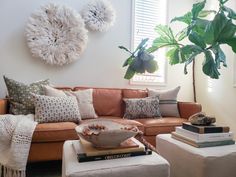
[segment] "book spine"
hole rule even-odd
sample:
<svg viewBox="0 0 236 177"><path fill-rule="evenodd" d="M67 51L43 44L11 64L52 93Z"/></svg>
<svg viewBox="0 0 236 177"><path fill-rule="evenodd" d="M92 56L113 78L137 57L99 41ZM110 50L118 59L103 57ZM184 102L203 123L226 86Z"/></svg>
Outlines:
<svg viewBox="0 0 236 177"><path fill-rule="evenodd" d="M153 152L149 150L147 151L134 152L126 153L117 154L109 155L93 156L89 156L78 154L77 157L79 162L87 162L91 161L108 160L122 158L132 157L136 156L147 155L151 155L152 153Z"/></svg>
<svg viewBox="0 0 236 177"><path fill-rule="evenodd" d="M192 140L182 136L174 132L172 132L172 138L176 139L177 140L181 141L185 143L193 146L199 148L210 147L217 146L230 145L235 144L235 141L233 140L218 141L210 142L203 142L201 143L195 142Z"/></svg>
<svg viewBox="0 0 236 177"><path fill-rule="evenodd" d="M219 141L211 142L197 143L199 147L199 148L208 147L217 146L230 145L235 144L235 141L233 140L227 140L223 141Z"/></svg>
<svg viewBox="0 0 236 177"><path fill-rule="evenodd" d="M189 124L183 124L182 127L183 129L191 131L196 133L200 133L199 129L197 127L188 125Z"/></svg>
<svg viewBox="0 0 236 177"><path fill-rule="evenodd" d="M214 141L218 141L229 140L233 139L233 134L232 132L226 133L212 133L204 134L200 134L187 130L184 129L180 127L176 127L176 133L178 133L180 135L184 136L193 140L197 142L203 142L210 141L208 142Z"/></svg>
<svg viewBox="0 0 236 177"><path fill-rule="evenodd" d="M229 132L229 127L201 127L193 126L189 124L184 124L182 125L183 129L184 129L197 133L201 134L210 133L218 133Z"/></svg>

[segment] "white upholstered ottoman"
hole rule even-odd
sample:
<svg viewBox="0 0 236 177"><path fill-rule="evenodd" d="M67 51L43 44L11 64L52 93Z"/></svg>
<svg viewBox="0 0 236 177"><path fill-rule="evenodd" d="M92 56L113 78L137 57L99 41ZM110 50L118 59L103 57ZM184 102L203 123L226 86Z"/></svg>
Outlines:
<svg viewBox="0 0 236 177"><path fill-rule="evenodd" d="M148 155L133 157L117 159L88 162L79 163L77 160L77 157L72 145L72 141L66 141L64 144L63 150L62 173L62 177L169 177L169 163L163 158L155 153Z"/></svg>
<svg viewBox="0 0 236 177"><path fill-rule="evenodd" d="M161 135L157 135L156 140L156 146L161 156L168 160L170 164L170 173L171 177L236 177L236 145L231 145L214 147L202 148L196 148L187 144L181 142L172 138L170 134L163 134Z"/></svg>

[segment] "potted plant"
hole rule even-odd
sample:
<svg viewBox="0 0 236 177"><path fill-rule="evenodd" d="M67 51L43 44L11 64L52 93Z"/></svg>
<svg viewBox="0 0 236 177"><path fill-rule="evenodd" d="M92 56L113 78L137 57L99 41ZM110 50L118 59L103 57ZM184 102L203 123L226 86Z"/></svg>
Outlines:
<svg viewBox="0 0 236 177"><path fill-rule="evenodd" d="M157 68L157 64L151 54L161 48L166 47L167 51L166 55L171 65L180 64L184 63L184 73L187 74L187 66L193 62L199 54L204 54L205 58L202 65L202 71L208 76L214 79L218 79L220 74L219 70L222 64L226 68L226 57L221 47L224 44L229 45L235 54L236 52L236 38L235 34L236 30L236 26L233 21L236 20L236 14L233 9L230 8L225 5L228 0L219 0L219 7L217 11L213 10L204 10L206 4L206 0L193 4L191 11L187 12L183 16L177 17L171 20L171 23L176 22L181 22L185 24L185 27L180 31L175 34L169 25L157 25L155 29L158 35L150 48L146 48L147 39L142 40L140 44L134 52L130 52L126 47L120 46L120 48L125 50L131 54L129 58L124 63L123 67L128 66L125 78L129 79L133 77L135 73L154 72ZM209 15L213 16L212 20L209 20ZM182 42L185 38L189 42Z"/></svg>

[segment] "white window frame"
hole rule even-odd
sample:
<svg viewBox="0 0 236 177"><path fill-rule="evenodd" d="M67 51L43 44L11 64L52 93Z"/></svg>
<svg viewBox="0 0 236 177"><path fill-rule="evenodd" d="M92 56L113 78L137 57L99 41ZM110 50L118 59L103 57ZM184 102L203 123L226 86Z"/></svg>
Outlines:
<svg viewBox="0 0 236 177"><path fill-rule="evenodd" d="M166 59L165 61L164 72L164 82L155 82L141 81L141 79L138 81L135 81L134 78L130 79L129 84L132 85L142 85L159 86L166 86L167 84L167 69L168 64ZM134 45L135 29L135 0L132 0L132 15L131 20L132 18L131 29L131 45L130 47L132 52L134 49ZM165 24L169 23L168 22L168 12L169 0L166 0L166 15ZM151 74L150 73L146 73L144 74L140 74L140 76L144 75L143 79L145 80L145 78L144 77L146 77L147 77Z"/></svg>

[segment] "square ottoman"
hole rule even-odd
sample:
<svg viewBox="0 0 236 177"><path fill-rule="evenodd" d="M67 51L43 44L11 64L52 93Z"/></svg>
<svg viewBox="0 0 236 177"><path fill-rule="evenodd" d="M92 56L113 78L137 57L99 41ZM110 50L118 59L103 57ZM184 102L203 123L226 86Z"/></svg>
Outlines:
<svg viewBox="0 0 236 177"><path fill-rule="evenodd" d="M192 146L179 141L172 138L170 134L162 134L156 136L156 147L162 157L163 156L170 164L170 173L171 177L232 177L236 176L236 145L218 146L214 147L200 148L196 148Z"/></svg>
<svg viewBox="0 0 236 177"><path fill-rule="evenodd" d="M147 155L134 157L123 158L119 159L105 160L79 163L74 148L72 144L73 141L65 141L63 149L62 172L62 177L169 177L169 163L163 158L159 155L155 153L151 155ZM79 141L78 139L74 141Z"/></svg>

